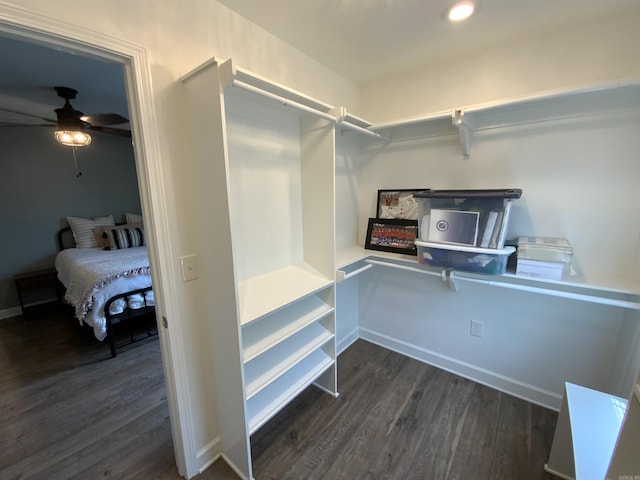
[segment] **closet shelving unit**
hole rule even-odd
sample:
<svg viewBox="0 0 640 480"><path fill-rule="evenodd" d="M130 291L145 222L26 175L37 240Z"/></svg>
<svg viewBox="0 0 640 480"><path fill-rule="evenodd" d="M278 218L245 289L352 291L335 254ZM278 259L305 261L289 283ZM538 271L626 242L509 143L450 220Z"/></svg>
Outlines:
<svg viewBox="0 0 640 480"><path fill-rule="evenodd" d="M622 111L640 103L640 83L635 79L626 81L594 85L577 90L573 89L556 90L539 94L468 106L464 106L450 110L389 122L374 124L364 127L369 131L377 133L388 141L403 141L448 135L458 135L462 155L466 158L470 156L475 132L511 126L524 125L552 119L559 120L590 114L603 114Z"/></svg>
<svg viewBox="0 0 640 480"><path fill-rule="evenodd" d="M463 272L450 272L419 266L416 260L409 256L368 251L357 245L336 252L335 176L336 132L354 132L371 142L394 142L446 135L459 135L462 155L469 156L475 132L503 127L582 115L624 110L630 103L640 104L640 84L631 82L596 86L578 91L559 91L518 99L466 107L404 120L374 125L347 112L344 107L334 107L235 66L229 61L222 63L214 60L205 64L184 78L187 96L192 102L196 154L204 156L200 164L215 180L202 176L203 185L215 184L214 200L229 210L208 233L213 234L227 222L224 241L216 241L217 257L230 261L217 261L205 266L219 292L212 295L213 310L225 313L214 320L216 335L214 345L220 365L215 366L220 428L227 457L247 478L252 478L249 437L307 386L313 384L337 397L336 346L336 283L359 275L373 268L396 268L440 277L455 288L467 281L614 305L635 311L640 308L639 293L569 281L540 281L507 274L491 277ZM267 121L274 124L283 115L294 117L298 130L286 140L296 137L299 150L298 168L299 210L293 209L297 218L288 243L295 245L290 260L274 268L259 269L264 258L245 248L243 240L255 233L255 227L237 214L237 205L250 199L257 203L269 202L269 194L257 198L250 188L237 189L236 164L243 161L232 149L234 131L228 119L234 115L235 97L242 97L242 102L275 112ZM233 279L227 290L219 288L229 278ZM266 158L265 166L277 159Z"/></svg>
<svg viewBox="0 0 640 480"><path fill-rule="evenodd" d="M383 138L388 142L400 142L449 135L458 135L462 154L465 158L470 156L474 133L489 130L554 120L570 119L590 115L603 115L635 109L640 105L640 81L635 79L598 84L578 89L563 89L499 101L461 107L450 110L385 123L369 124L359 118L360 125L369 132L378 133L381 137L364 136L364 140L376 142ZM617 306L634 310L640 309L640 292L631 289L589 284L580 277L572 277L557 281L528 279L508 273L491 279L465 272L446 273L441 270L420 266L408 256L368 251L359 246L353 246L337 252L338 280L351 277L368 270L367 266L376 265L415 271L430 275L441 276L455 291L463 282L487 283L503 287Z"/></svg>
<svg viewBox="0 0 640 480"><path fill-rule="evenodd" d="M267 230L261 233L249 224L235 224L236 235L284 235L283 241L293 252L259 252L256 257L249 252L243 254L243 261L260 265L263 255L283 256L279 268L265 267L268 271L253 267L251 274L238 281L237 294L238 298L247 409L247 420L249 435L254 432L306 387L312 383L337 396L334 307L335 303L333 285L334 278L333 177L334 139L332 107L234 66L231 60L220 65L220 79L225 95L238 94L269 109L285 108L287 116L292 116L296 128L281 135L283 144L290 142L293 135L299 137L299 158L287 182L294 194L290 205L275 202L267 212L277 212L260 224ZM241 162L230 147L229 163L232 179L231 204L240 203L251 207L250 202L270 202L271 198L282 199L276 191L262 190L263 198L253 198L241 180L233 184L234 162ZM286 210L288 215L299 216L290 224L291 233L279 227L277 210ZM251 153L260 160L277 164L281 159L255 148ZM281 140L278 132L269 132L275 144ZM233 185L239 185L238 191L234 191ZM230 128L227 135L234 135Z"/></svg>
<svg viewBox="0 0 640 480"><path fill-rule="evenodd" d="M228 340L236 339L236 354L229 342L215 341L227 352L226 359L237 357L237 368L217 366L216 388L219 399L220 430L226 443L235 440L224 454L248 478L252 478L249 437L302 391L312 384L337 397L335 318L335 236L334 181L336 108L237 67L230 61L210 61L182 79L194 111L195 151L204 157L201 164L216 164L217 184L224 194L219 203L228 205L228 225L218 224L232 239L215 255L232 259L233 294L213 305L213 310L235 314L214 319L217 335L226 332ZM217 264L212 270L211 286L229 276L228 270L217 270Z"/></svg>

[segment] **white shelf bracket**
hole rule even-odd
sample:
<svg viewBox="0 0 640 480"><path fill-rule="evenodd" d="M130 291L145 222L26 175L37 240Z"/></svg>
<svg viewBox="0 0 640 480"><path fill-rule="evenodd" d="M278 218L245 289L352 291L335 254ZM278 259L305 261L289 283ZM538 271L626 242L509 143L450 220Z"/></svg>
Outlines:
<svg viewBox="0 0 640 480"><path fill-rule="evenodd" d="M458 283L453 270L451 270L443 269L441 272L441 276L443 281L448 283L452 291L457 293L459 290L459 283Z"/></svg>
<svg viewBox="0 0 640 480"><path fill-rule="evenodd" d="M473 131L462 109L456 109L452 115L452 121L454 126L458 128L460 142L462 155L465 159L469 158L473 135Z"/></svg>

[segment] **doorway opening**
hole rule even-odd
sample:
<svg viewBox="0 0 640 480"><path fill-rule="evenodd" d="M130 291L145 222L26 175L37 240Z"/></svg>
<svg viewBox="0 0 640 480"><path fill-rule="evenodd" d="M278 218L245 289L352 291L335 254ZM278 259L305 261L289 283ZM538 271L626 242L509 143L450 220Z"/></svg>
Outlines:
<svg viewBox="0 0 640 480"><path fill-rule="evenodd" d="M148 224L149 249L158 318L169 316L177 310L174 293L176 288L171 275L162 275L172 269L168 259L172 258L166 216L167 209L163 192L163 185L156 180L163 178L158 143L158 135L154 121L154 105L146 53L141 47L116 38L83 29L12 6L0 5L0 35L14 39L118 64L123 68L129 113L142 213L151 220ZM160 327L160 343L176 462L180 476L193 476L195 467L192 444L184 440L190 438L189 422L183 418L177 400L184 397L184 386L173 374L174 368L181 368L179 351L171 353L172 346L166 329Z"/></svg>

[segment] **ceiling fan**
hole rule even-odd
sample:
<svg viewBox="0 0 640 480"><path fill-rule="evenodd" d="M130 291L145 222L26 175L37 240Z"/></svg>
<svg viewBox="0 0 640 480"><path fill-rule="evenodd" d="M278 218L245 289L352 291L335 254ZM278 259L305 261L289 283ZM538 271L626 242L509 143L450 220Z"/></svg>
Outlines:
<svg viewBox="0 0 640 480"><path fill-rule="evenodd" d="M0 110L10 113L36 118L48 123L36 125L40 126L57 126L56 138L61 144L72 146L84 146L91 143L91 137L86 131L93 131L115 136L132 137L129 129L114 128L109 126L129 123L128 119L116 113L97 114L86 116L71 105L70 100L75 99L78 93L75 89L58 85L55 89L59 97L65 100L63 107L54 110L57 118L53 119L1 107Z"/></svg>

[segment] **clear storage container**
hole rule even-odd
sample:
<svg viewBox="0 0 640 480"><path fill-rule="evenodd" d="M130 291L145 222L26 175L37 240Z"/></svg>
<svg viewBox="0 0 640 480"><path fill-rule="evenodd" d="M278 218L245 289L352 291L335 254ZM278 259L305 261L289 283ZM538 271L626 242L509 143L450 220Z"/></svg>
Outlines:
<svg viewBox="0 0 640 480"><path fill-rule="evenodd" d="M420 202L419 221L419 237L421 241L425 242L500 250L504 247L512 200L520 198L522 194L522 189L491 189L487 190L426 190L413 195Z"/></svg>
<svg viewBox="0 0 640 480"><path fill-rule="evenodd" d="M572 247L568 240L563 238L547 237L523 237L518 238L517 258L544 262L553 262L567 264L571 264L573 252Z"/></svg>
<svg viewBox="0 0 640 480"><path fill-rule="evenodd" d="M499 249L494 249L473 247L454 245L443 245L438 243L416 240L416 244L419 262L422 264L435 267L448 268L485 274L501 274L505 273L509 256L516 251L514 247L510 246Z"/></svg>

